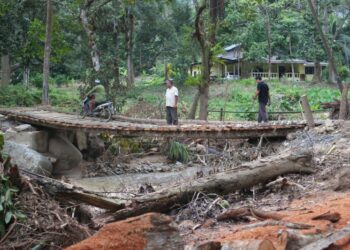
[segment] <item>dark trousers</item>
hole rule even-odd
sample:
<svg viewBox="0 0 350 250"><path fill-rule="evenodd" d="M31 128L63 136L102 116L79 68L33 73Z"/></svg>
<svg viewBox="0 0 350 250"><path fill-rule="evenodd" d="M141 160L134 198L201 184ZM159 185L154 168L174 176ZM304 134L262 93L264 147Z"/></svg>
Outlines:
<svg viewBox="0 0 350 250"><path fill-rule="evenodd" d="M166 116L167 124L170 125L176 125L178 124L177 109L173 107L166 107Z"/></svg>
<svg viewBox="0 0 350 250"><path fill-rule="evenodd" d="M266 105L268 104L261 102L259 102L259 108L258 119L258 123L264 122L268 122L268 115L266 109Z"/></svg>

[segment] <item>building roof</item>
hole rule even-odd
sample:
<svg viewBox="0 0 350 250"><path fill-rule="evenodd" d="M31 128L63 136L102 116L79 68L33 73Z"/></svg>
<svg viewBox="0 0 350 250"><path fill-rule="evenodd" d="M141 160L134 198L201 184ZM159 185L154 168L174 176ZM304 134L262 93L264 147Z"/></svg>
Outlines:
<svg viewBox="0 0 350 250"><path fill-rule="evenodd" d="M232 44L224 48L224 53L218 55L217 58L227 61L232 62L238 61L243 59L243 53L241 50L241 44L239 43L235 43L237 44ZM314 62L310 62L304 59L297 59L299 58L291 59L288 58L282 59L277 56L273 56L271 59L271 63L274 64L281 64L285 63L292 64L290 63L299 64L303 64L306 66L314 66ZM326 66L329 64L325 62L320 62L321 66ZM269 61L267 57L266 58L265 56L264 61L268 62ZM201 64L199 63L193 63L192 65Z"/></svg>
<svg viewBox="0 0 350 250"><path fill-rule="evenodd" d="M241 44L233 44L224 48L225 52L226 53L220 54L217 57L221 59L231 61L235 61L243 58L243 54L240 50L241 46Z"/></svg>
<svg viewBox="0 0 350 250"><path fill-rule="evenodd" d="M237 48L241 46L241 44L234 44L230 45L224 48L225 51L230 51Z"/></svg>

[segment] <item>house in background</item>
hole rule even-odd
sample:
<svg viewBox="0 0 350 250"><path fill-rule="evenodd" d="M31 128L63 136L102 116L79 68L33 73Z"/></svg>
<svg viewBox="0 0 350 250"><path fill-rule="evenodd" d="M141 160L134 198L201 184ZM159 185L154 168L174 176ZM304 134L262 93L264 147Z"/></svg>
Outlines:
<svg viewBox="0 0 350 250"><path fill-rule="evenodd" d="M241 44L232 44L224 49L225 53L218 55L218 57L222 63L213 63L211 70L211 76L216 77L223 77L229 79L237 79L254 77L259 76L263 78L268 78L269 76L268 70L269 66L269 61L267 57L260 61L245 60ZM271 58L271 79L279 79L283 78L296 81L312 80L315 70L315 63L302 59L281 59L276 56ZM201 64L199 63L191 64L190 75L195 76L201 73ZM327 67L328 63L321 63L321 71ZM294 74L293 71L293 66L294 68Z"/></svg>

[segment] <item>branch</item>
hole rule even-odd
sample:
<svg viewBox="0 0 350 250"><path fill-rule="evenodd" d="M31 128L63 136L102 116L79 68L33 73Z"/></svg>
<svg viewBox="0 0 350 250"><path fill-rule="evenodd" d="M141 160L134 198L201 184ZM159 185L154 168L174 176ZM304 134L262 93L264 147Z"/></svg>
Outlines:
<svg viewBox="0 0 350 250"><path fill-rule="evenodd" d="M333 37L333 40L337 40L336 39L339 35L342 30L345 23L348 19L350 16L350 9L347 14L343 20L342 21L338 28L336 30Z"/></svg>
<svg viewBox="0 0 350 250"><path fill-rule="evenodd" d="M199 8L196 15L195 24L195 31L194 36L196 37L200 44L202 48L205 46L204 34L202 33L201 24L201 16L205 9L206 9L206 5L205 4L200 7Z"/></svg>

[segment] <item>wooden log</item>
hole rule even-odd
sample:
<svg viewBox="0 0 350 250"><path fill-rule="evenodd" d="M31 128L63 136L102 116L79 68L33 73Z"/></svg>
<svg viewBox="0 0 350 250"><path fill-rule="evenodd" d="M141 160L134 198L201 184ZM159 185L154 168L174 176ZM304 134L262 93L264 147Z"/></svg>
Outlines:
<svg viewBox="0 0 350 250"><path fill-rule="evenodd" d="M108 224L91 237L75 245L68 247L67 250L96 250L94 249L113 250L141 249L150 250L173 250L184 249L184 242L177 228L175 227L171 218L165 215L160 214L150 213L142 216L131 218L127 220Z"/></svg>
<svg viewBox="0 0 350 250"><path fill-rule="evenodd" d="M188 250L274 250L275 248L273 244L270 240L266 239L262 239L264 240L237 240L229 242L222 243L217 241L210 241L202 243L198 245L192 246L186 246L185 249Z"/></svg>
<svg viewBox="0 0 350 250"><path fill-rule="evenodd" d="M350 225L347 225L347 226L343 228L324 236L320 239L307 245L300 249L303 250L320 250L327 249L333 244L337 242L337 241L350 236Z"/></svg>
<svg viewBox="0 0 350 250"><path fill-rule="evenodd" d="M301 104L303 109L304 115L305 120L306 120L309 127L311 128L315 127L315 124L312 112L306 95L303 95L301 98Z"/></svg>
<svg viewBox="0 0 350 250"><path fill-rule="evenodd" d="M21 169L21 174L26 176L29 182L34 182L41 186L49 194L54 196L59 199L71 200L83 203L112 211L116 211L125 207L125 204L114 201L85 190L81 188L76 187L70 184L59 181L51 178L36 174L34 174L28 171Z"/></svg>
<svg viewBox="0 0 350 250"><path fill-rule="evenodd" d="M340 106L339 119L342 120L346 120L348 116L348 101L347 96L348 98L348 92L349 86L348 84L344 84L343 86L343 90L342 92Z"/></svg>
<svg viewBox="0 0 350 250"><path fill-rule="evenodd" d="M238 240L228 243L226 243L222 244L222 246L221 250L274 250L276 249L271 241L267 239L263 239L265 240Z"/></svg>
<svg viewBox="0 0 350 250"><path fill-rule="evenodd" d="M312 155L310 151L294 152L287 152L242 165L240 168L212 175L208 177L201 178L172 187L153 193L147 194L141 197L134 199L130 207L121 210L109 216L98 218L94 221L98 224L119 220L149 212L166 212L170 210L174 204L182 204L190 201L194 193L198 192L228 194L240 189L248 188L260 183L265 182L282 175L293 173L312 173Z"/></svg>

